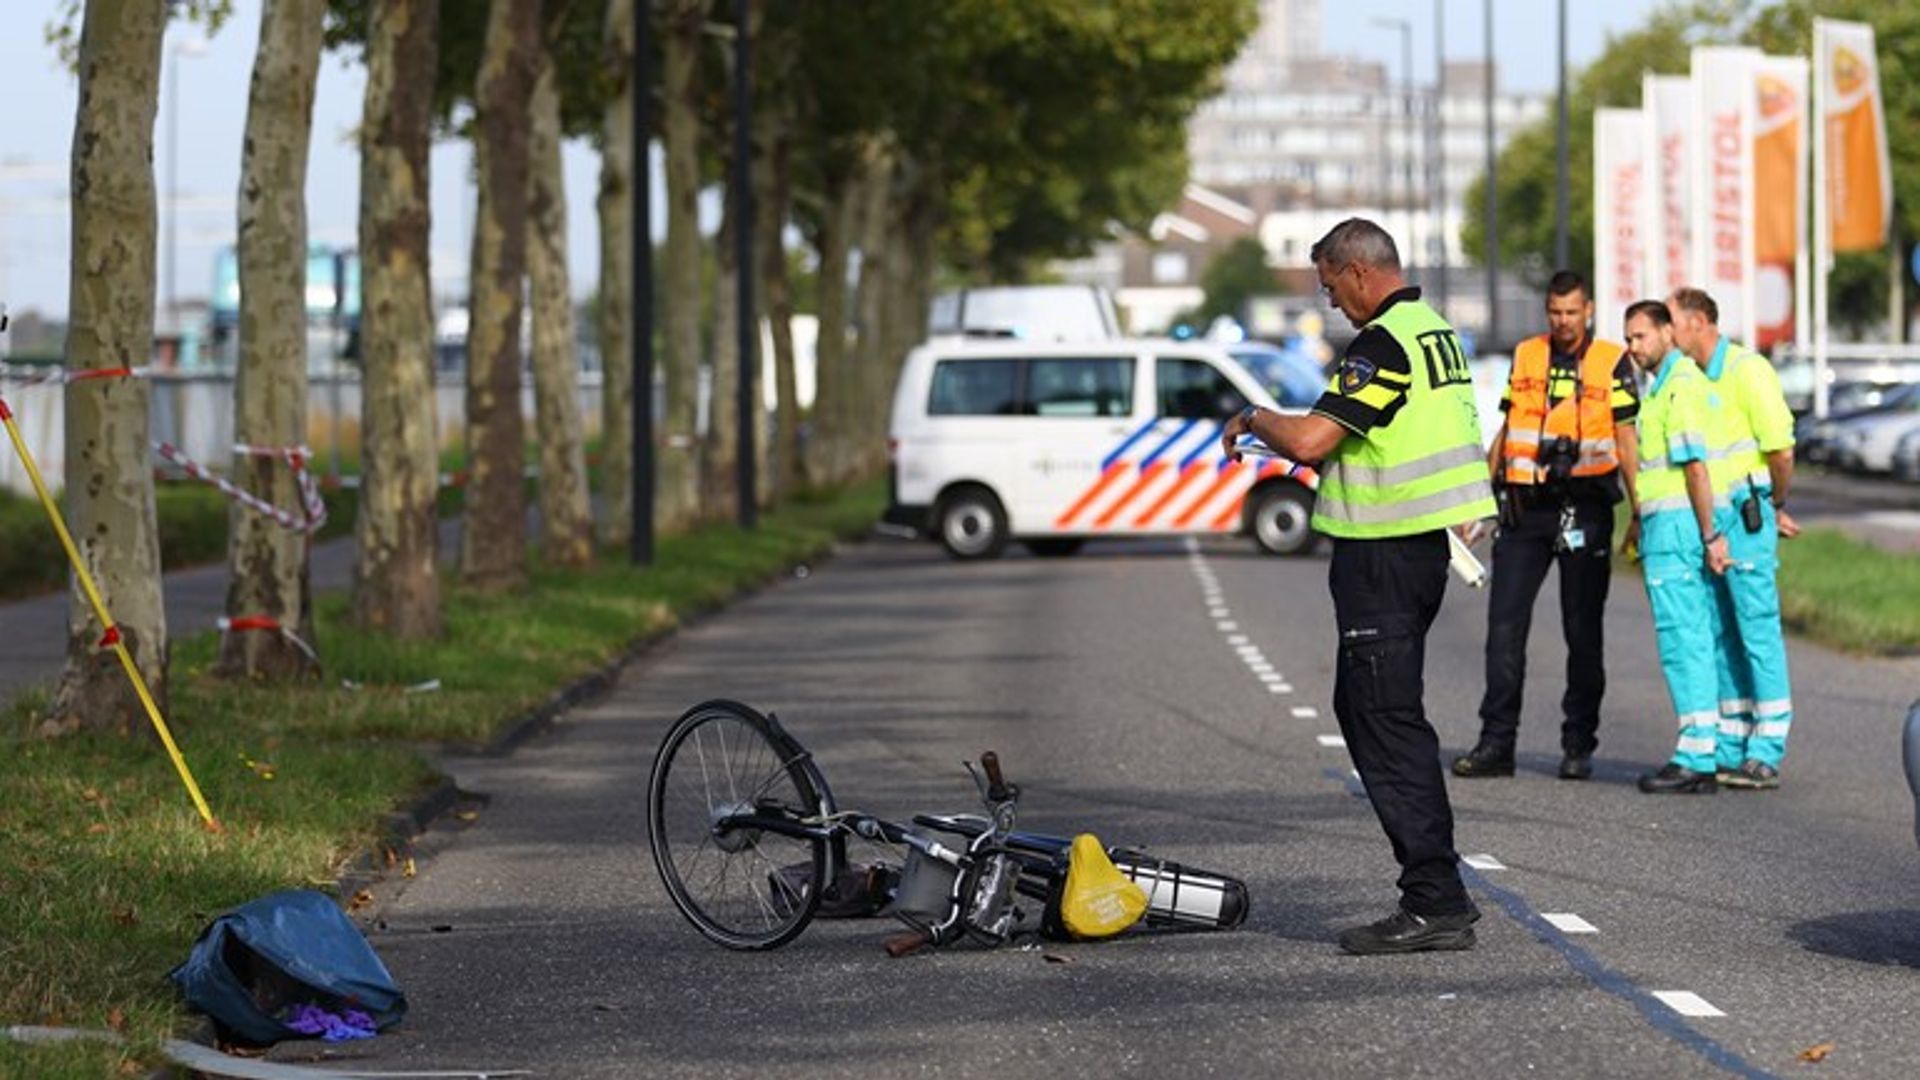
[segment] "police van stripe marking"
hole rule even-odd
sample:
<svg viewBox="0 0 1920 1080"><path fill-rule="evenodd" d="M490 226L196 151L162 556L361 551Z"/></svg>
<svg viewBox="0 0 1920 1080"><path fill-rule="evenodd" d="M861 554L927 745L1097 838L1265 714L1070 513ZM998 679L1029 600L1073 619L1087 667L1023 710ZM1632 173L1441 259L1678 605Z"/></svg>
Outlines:
<svg viewBox="0 0 1920 1080"><path fill-rule="evenodd" d="M1065 528L1071 524L1075 518L1089 506L1119 477L1130 470L1130 464L1124 462L1108 465L1098 481L1085 493L1063 514L1056 521L1057 527Z"/></svg>
<svg viewBox="0 0 1920 1080"><path fill-rule="evenodd" d="M1145 510L1134 521L1135 526L1143 527L1149 524L1183 491L1200 475L1205 471L1205 465L1197 464L1182 464L1180 474L1176 481Z"/></svg>
<svg viewBox="0 0 1920 1080"><path fill-rule="evenodd" d="M1173 520L1173 527L1185 527L1199 515L1218 493L1232 484L1246 467L1244 464L1227 463L1211 485L1183 512Z"/></svg>
<svg viewBox="0 0 1920 1080"><path fill-rule="evenodd" d="M1104 528L1111 524L1137 496L1154 482L1169 466L1162 461L1143 465L1141 477L1104 511L1093 523L1096 528Z"/></svg>
<svg viewBox="0 0 1920 1080"><path fill-rule="evenodd" d="M1115 449L1102 460L1102 471L1110 469L1123 458L1126 452L1155 429L1159 421L1155 419L1150 419L1132 433Z"/></svg>

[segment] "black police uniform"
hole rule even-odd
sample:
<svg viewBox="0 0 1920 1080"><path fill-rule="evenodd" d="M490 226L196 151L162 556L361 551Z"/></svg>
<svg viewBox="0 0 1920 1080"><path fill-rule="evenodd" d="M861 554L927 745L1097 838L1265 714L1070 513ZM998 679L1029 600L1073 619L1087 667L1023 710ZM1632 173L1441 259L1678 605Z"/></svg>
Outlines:
<svg viewBox="0 0 1920 1080"><path fill-rule="evenodd" d="M1510 504L1493 546L1493 568L1485 658L1485 691L1479 710L1482 728L1476 753L1511 760L1521 716L1527 645L1534 606L1549 567L1558 566L1562 631L1567 648L1566 687L1562 700L1562 751L1567 757L1589 758L1596 750L1599 712L1605 689L1603 618L1610 587L1614 507L1623 498L1617 470L1598 477L1567 478L1542 485L1507 485L1504 493ZM1547 395L1549 408L1576 393L1578 368L1592 339L1587 337L1573 354L1551 351ZM1612 411L1616 425L1637 417L1638 391L1630 359L1624 352L1613 374ZM1577 549L1569 548L1562 540L1567 514L1585 542ZM1501 409L1506 412L1511 400L1503 394Z"/></svg>
<svg viewBox="0 0 1920 1080"><path fill-rule="evenodd" d="M1333 700L1343 737L1399 865L1403 909L1420 916L1469 915L1476 911L1461 881L1453 838L1454 821L1441 763L1438 738L1425 713L1423 674L1426 635L1441 606L1451 552L1443 529L1399 537L1334 540L1328 580L1340 636ZM1347 347L1339 371L1363 371L1377 403L1369 404L1362 394L1344 394L1340 374L1312 410L1361 437L1390 423L1406 402L1412 362L1399 342L1381 327L1368 327ZM1420 300L1417 287L1391 293L1372 318L1377 319L1396 303ZM1376 388L1397 387L1399 392L1381 400Z"/></svg>

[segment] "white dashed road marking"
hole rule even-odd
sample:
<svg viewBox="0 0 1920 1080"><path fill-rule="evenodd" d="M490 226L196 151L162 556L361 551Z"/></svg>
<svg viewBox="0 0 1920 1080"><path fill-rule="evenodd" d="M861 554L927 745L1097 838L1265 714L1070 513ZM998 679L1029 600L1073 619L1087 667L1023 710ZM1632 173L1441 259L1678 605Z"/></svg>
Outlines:
<svg viewBox="0 0 1920 1080"><path fill-rule="evenodd" d="M1542 913L1541 917L1551 925L1565 933L1574 934L1589 934L1598 933L1597 928L1576 914L1568 913Z"/></svg>
<svg viewBox="0 0 1920 1080"><path fill-rule="evenodd" d="M1237 622L1229 620L1222 619L1216 623L1216 628L1223 633L1226 632L1237 631L1239 627Z"/></svg>
<svg viewBox="0 0 1920 1080"><path fill-rule="evenodd" d="M1293 717L1298 718L1312 718L1318 715L1316 708L1309 706L1295 706L1290 710Z"/></svg>
<svg viewBox="0 0 1920 1080"><path fill-rule="evenodd" d="M1651 991L1651 995L1683 1016L1694 1017L1723 1017L1725 1013L1692 991Z"/></svg>
<svg viewBox="0 0 1920 1080"><path fill-rule="evenodd" d="M1483 870L1502 870L1506 869L1505 865L1489 854L1473 854L1462 856L1462 861L1472 868Z"/></svg>
<svg viewBox="0 0 1920 1080"><path fill-rule="evenodd" d="M1342 747L1346 745L1343 737L1336 734L1321 734L1316 737L1318 744L1323 747L1333 748Z"/></svg>
<svg viewBox="0 0 1920 1080"><path fill-rule="evenodd" d="M1226 639L1227 643L1238 648L1243 652L1249 650L1258 651L1258 647L1249 645L1250 640L1248 636L1243 634L1230 634Z"/></svg>

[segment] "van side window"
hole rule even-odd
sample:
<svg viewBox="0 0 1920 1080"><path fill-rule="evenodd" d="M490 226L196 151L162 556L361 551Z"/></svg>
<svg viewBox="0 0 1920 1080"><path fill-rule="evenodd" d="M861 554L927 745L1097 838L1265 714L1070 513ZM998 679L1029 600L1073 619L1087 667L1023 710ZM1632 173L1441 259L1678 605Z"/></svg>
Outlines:
<svg viewBox="0 0 1920 1080"><path fill-rule="evenodd" d="M1133 410L1134 360L1130 357L1116 358L1033 358L1026 362L1027 374L1025 412L1030 415L1072 417L1123 417L1131 415Z"/></svg>
<svg viewBox="0 0 1920 1080"><path fill-rule="evenodd" d="M1159 358L1156 362L1156 376L1158 395L1158 415L1163 418L1220 420L1244 408L1248 401L1225 376L1211 365L1199 360L1170 358Z"/></svg>
<svg viewBox="0 0 1920 1080"><path fill-rule="evenodd" d="M1017 375L1020 361L1010 359L982 359L978 360L945 360L936 362L932 377L928 414L934 416L1012 416L1018 413Z"/></svg>

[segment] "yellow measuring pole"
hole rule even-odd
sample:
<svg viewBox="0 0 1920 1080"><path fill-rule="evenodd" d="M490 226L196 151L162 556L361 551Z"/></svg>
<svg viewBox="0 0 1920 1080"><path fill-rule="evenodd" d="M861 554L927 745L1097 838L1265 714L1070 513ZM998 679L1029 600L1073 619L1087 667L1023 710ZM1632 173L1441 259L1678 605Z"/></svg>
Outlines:
<svg viewBox="0 0 1920 1080"><path fill-rule="evenodd" d="M0 422L4 425L34 488L63 546L95 615L105 629L103 641L114 649L144 708L206 826L216 832L221 829L194 779L124 641L109 613L67 527L56 503L52 498L4 399L0 397Z"/></svg>

